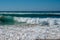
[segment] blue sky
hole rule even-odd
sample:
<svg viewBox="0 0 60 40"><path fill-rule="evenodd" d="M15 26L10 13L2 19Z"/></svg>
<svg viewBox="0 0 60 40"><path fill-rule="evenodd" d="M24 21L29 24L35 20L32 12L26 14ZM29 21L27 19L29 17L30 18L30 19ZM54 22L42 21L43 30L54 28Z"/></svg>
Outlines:
<svg viewBox="0 0 60 40"><path fill-rule="evenodd" d="M0 0L0 11L60 11L60 0Z"/></svg>

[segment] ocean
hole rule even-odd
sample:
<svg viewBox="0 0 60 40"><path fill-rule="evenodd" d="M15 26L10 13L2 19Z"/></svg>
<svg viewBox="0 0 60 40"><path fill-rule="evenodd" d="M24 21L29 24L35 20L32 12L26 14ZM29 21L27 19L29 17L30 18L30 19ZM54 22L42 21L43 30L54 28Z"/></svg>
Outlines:
<svg viewBox="0 0 60 40"><path fill-rule="evenodd" d="M3 16L2 19L3 21L2 22L5 21L5 23L15 21L16 22L23 23L34 24L38 24L44 23L48 24L45 22L49 22L51 25L51 23L57 21L55 22L60 24L59 21L60 23L60 11L0 11L0 16L2 16ZM1 21L1 17L0 17L0 21ZM5 18L4 19L4 17L5 17ZM9 20L11 21L8 21Z"/></svg>
<svg viewBox="0 0 60 40"><path fill-rule="evenodd" d="M37 18L35 17L42 18L50 17L53 18L60 18L60 11L0 11L0 15L8 16L12 16L23 17L32 17Z"/></svg>

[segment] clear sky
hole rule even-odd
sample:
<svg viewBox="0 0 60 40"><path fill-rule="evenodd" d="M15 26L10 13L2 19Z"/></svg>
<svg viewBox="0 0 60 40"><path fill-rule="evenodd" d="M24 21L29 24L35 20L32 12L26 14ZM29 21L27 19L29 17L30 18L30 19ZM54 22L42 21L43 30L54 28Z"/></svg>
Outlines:
<svg viewBox="0 0 60 40"><path fill-rule="evenodd" d="M0 11L60 11L60 0L0 0Z"/></svg>

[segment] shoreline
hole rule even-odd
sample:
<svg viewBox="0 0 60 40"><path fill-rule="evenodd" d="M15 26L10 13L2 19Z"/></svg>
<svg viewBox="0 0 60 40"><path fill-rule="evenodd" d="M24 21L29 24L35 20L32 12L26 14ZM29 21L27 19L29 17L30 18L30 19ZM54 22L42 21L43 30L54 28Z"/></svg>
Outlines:
<svg viewBox="0 0 60 40"><path fill-rule="evenodd" d="M50 26L48 27L48 26L35 25L33 26L32 24L31 26L27 26L27 25L26 26L22 24L22 25L3 25L3 26L0 26L0 34L1 36L0 36L1 38L0 39L4 40L2 38L4 36L4 39L6 39L7 40L7 38L12 40L18 40L18 39L23 40L23 39L27 40L29 38L29 40L36 40L36 39L60 39L59 37L60 37L59 35L60 35L60 30L59 30L60 28L59 25L56 25L54 26L54 25L53 26ZM4 34L4 35L3 35ZM10 37L9 36L10 36ZM9 38L8 37L9 37Z"/></svg>

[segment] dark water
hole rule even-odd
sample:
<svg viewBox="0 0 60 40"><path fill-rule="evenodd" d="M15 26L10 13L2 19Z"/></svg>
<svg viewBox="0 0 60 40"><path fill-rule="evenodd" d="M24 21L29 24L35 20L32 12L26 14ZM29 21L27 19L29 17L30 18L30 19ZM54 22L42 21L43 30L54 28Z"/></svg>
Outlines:
<svg viewBox="0 0 60 40"><path fill-rule="evenodd" d="M11 13L9 12L16 13L60 13L60 11L0 11L1 12L6 12Z"/></svg>
<svg viewBox="0 0 60 40"><path fill-rule="evenodd" d="M60 18L60 11L0 11L0 15L7 16L11 16L24 17L35 17L44 18L49 17L56 18ZM7 14L6 15L6 13L7 13ZM10 15L10 13L11 13L11 14ZM57 14L57 15L56 16L56 14Z"/></svg>

